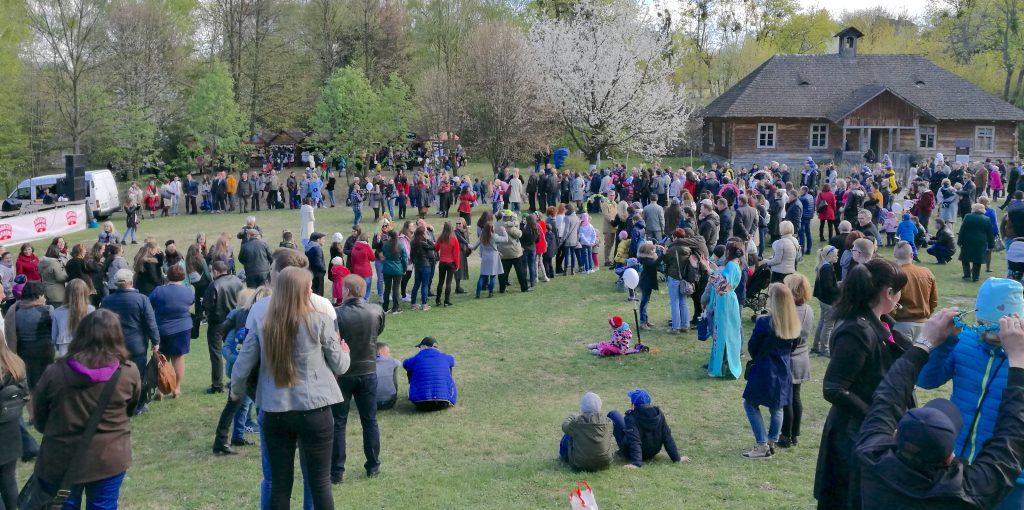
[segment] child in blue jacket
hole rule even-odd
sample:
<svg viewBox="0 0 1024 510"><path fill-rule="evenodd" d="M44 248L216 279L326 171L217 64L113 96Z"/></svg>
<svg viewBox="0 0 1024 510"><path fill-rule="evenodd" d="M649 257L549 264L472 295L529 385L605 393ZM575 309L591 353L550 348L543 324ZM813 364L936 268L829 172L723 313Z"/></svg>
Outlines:
<svg viewBox="0 0 1024 510"><path fill-rule="evenodd" d="M913 222L909 213L903 213L902 220L896 228L896 234L899 239L907 242L911 245L913 252L913 258L915 261L919 261L917 254L917 246L915 240L918 233L918 228Z"/></svg>
<svg viewBox="0 0 1024 510"><path fill-rule="evenodd" d="M626 467L637 468L653 458L664 448L673 463L689 461L688 457L679 455L673 436L664 415L658 407L653 405L650 394L645 389L636 389L627 393L633 407L623 415L619 411L613 410L607 413L613 424L613 434L618 445L620 454L628 460Z"/></svg>

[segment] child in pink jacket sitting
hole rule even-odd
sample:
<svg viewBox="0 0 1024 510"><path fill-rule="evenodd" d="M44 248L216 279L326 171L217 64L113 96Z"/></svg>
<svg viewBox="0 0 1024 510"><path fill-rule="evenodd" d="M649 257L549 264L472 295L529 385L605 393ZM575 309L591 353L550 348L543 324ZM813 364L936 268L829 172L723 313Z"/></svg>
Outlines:
<svg viewBox="0 0 1024 510"><path fill-rule="evenodd" d="M595 355L600 356L612 356L625 355L630 349L630 345L632 338L632 334L629 324L624 322L620 316L614 316L609 319L609 324L612 330L610 341L590 344L586 347Z"/></svg>

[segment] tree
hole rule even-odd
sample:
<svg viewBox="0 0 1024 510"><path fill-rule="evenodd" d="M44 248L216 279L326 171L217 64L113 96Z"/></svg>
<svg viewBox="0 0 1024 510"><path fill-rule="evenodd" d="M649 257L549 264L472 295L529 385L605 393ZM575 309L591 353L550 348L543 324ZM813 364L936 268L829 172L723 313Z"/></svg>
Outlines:
<svg viewBox="0 0 1024 510"><path fill-rule="evenodd" d="M188 131L200 146L209 151L212 158L229 158L239 152L245 125L245 121L232 92L233 86L228 68L223 64L215 63L197 80L186 103L186 110Z"/></svg>
<svg viewBox="0 0 1024 510"><path fill-rule="evenodd" d="M22 89L22 66L18 56L21 45L28 35L24 22L26 14L23 2L12 0L0 0L0 10L6 14L0 20L0 69L4 69L0 76L0 111L5 112L0 117L0 175L2 179L15 179L28 167L30 160L29 141L22 127L24 112L24 95L18 92Z"/></svg>
<svg viewBox="0 0 1024 510"><path fill-rule="evenodd" d="M574 15L568 18L538 20L531 32L535 72L547 80L542 95L554 108L573 143L586 155L591 165L596 165L601 153L613 149L635 152L645 157L654 158L665 154L679 143L695 107L683 86L673 83L672 77L675 69L664 56L672 43L669 32L655 25L640 0L620 0L598 9L588 0L579 5Z"/></svg>
<svg viewBox="0 0 1024 510"><path fill-rule="evenodd" d="M466 82L465 106L467 123L462 137L468 145L490 162L496 174L503 160L513 160L519 155L530 153L544 145L552 123L539 98L539 83L535 78L529 52L529 42L516 28L504 23L489 23L480 26L470 35L466 52L464 71Z"/></svg>
<svg viewBox="0 0 1024 510"><path fill-rule="evenodd" d="M349 159L367 149L377 142L381 132L382 124L389 121L382 113L381 100L359 67L350 66L335 71L321 90L321 94L310 123L312 128L323 138L327 140L327 146L332 156Z"/></svg>
<svg viewBox="0 0 1024 510"><path fill-rule="evenodd" d="M59 109L75 152L80 153L80 140L93 121L86 113L82 103L82 99L90 73L99 65L106 42L103 24L106 8L106 0L29 0L28 5L30 26L43 43L42 55L51 63L56 72L56 89Z"/></svg>

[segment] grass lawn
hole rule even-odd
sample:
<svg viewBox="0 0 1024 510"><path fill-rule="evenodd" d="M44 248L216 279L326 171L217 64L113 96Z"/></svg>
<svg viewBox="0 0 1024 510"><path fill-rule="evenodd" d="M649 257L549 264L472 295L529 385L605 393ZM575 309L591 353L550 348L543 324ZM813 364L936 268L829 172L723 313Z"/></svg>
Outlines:
<svg viewBox="0 0 1024 510"><path fill-rule="evenodd" d="M821 379L828 360L812 357L812 380L802 389L805 411L800 445L766 461L747 461L739 455L754 443L741 403L742 381L710 380L700 366L706 363L710 345L696 340L694 334L669 336L663 327L642 336L657 352L614 359L597 359L586 351L583 344L609 338L608 316L621 315L633 324L631 307L615 289L613 273L604 269L595 274L558 278L527 295L517 291L477 301L470 295L456 296L453 308L390 315L382 339L399 359L410 356L421 337L432 334L455 359L460 405L442 413L418 414L404 398L407 388L400 388L400 404L393 410L380 413L382 475L373 481L362 477L361 436L357 418L350 415L348 475L344 484L333 489L340 509L390 508L454 509L459 508L565 508L568 491L579 478L590 481L603 508L813 508L812 486L820 432L829 405L821 397ZM213 431L225 397L202 394L210 382L204 331L188 356L183 398L153 404L149 412L132 421L134 462L122 487L122 508L131 509L257 509L261 473L258 447L244 447L240 455L226 458L211 455ZM627 390L645 386L668 417L681 453L690 457L689 464L673 465L663 453L640 470L626 470L620 462L601 473L576 474L556 459L561 422L569 413L578 413L579 397L588 389L602 395L605 410L628 408ZM181 251L198 230L213 236L222 231L234 234L243 222L243 215L228 213L143 221L140 235L177 240ZM972 305L979 285L961 282L958 264L943 266L925 263L938 276L941 305ZM298 212L285 210L256 214L270 243L276 245L282 228L298 229ZM349 234L350 209L318 209L317 230ZM650 303L651 322L662 327L669 317L664 284ZM68 241L94 240L97 231L91 230L68 237ZM1003 256L997 253L992 275L1006 274ZM799 266L809 277L814 263L807 259ZM296 483L293 508L300 508L301 491ZM20 481L27 477L31 466L19 465ZM922 392L926 400L943 392ZM116 216L117 228L123 228L123 217Z"/></svg>

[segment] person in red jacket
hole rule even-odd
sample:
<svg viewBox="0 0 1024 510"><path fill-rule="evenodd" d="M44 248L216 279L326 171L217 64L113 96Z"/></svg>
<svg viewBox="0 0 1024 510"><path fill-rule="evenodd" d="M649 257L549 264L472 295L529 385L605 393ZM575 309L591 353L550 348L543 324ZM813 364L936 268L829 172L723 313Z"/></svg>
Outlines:
<svg viewBox="0 0 1024 510"><path fill-rule="evenodd" d="M368 301L372 289L373 267L375 256L372 248L365 233L360 233L355 244L353 245L349 261L349 268L352 274L362 277L366 282L366 290L363 299Z"/></svg>
<svg viewBox="0 0 1024 510"><path fill-rule="evenodd" d="M459 215L465 221L467 225L472 223L471 218L472 207L477 198L476 194L473 191L471 186L464 182L459 199L458 209Z"/></svg>
<svg viewBox="0 0 1024 510"><path fill-rule="evenodd" d="M929 221L936 204L935 195L926 185L921 185L917 200L912 207L910 211L911 214L918 217L920 223L926 231L929 227Z"/></svg>
<svg viewBox="0 0 1024 510"><path fill-rule="evenodd" d="M21 246L19 255L16 262L16 274L21 275L25 275L28 281L41 281L39 269L39 259L34 253L34 249L31 244L26 243Z"/></svg>
<svg viewBox="0 0 1024 510"><path fill-rule="evenodd" d="M450 301L452 282L453 277L460 267L461 261L461 254L459 241L453 232L451 222L445 221L440 235L435 243L435 250L438 254L439 264L439 274L437 286L435 293L435 306L441 306L441 296L442 286L444 289L444 307L453 306ZM462 206L460 197L460 216Z"/></svg>
<svg viewBox="0 0 1024 510"><path fill-rule="evenodd" d="M540 255L536 259L536 272L540 281L546 282L550 281L543 260L544 256L547 254L548 246L546 236L548 227L539 211L534 214L537 219L536 223L539 230L539 236L536 245L536 254Z"/></svg>
<svg viewBox="0 0 1024 510"><path fill-rule="evenodd" d="M832 189L831 185L826 183L816 198L815 207L818 214L819 222L819 238L821 242L826 242L827 239L831 239L838 231L838 223L836 219L836 199ZM824 237L824 233L826 224L828 232L828 238Z"/></svg>

